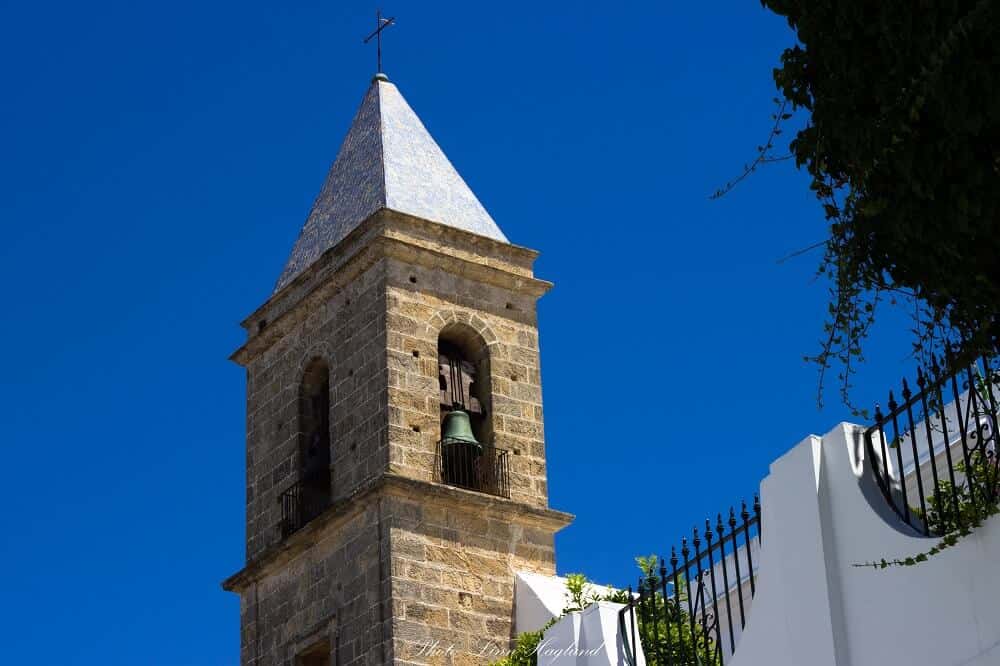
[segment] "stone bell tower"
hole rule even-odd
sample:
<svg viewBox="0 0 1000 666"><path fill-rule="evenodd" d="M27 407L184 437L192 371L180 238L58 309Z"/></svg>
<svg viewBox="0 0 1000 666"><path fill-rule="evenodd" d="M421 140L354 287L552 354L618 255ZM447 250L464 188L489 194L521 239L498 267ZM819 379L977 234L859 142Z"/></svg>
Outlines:
<svg viewBox="0 0 1000 666"><path fill-rule="evenodd" d="M548 508L536 302L552 285L532 276L536 252L510 243L453 167L394 85L381 73L374 78L270 298L243 322L248 341L231 356L247 372L246 566L222 584L241 596L241 664L257 666L423 663L470 664L491 662L512 637L515 570L554 574L553 535L573 517Z"/></svg>

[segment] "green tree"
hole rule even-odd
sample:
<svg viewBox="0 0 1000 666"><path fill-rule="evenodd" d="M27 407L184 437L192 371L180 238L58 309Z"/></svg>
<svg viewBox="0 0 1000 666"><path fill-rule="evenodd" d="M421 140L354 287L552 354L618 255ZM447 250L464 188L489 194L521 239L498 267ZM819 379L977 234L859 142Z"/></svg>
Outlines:
<svg viewBox="0 0 1000 666"><path fill-rule="evenodd" d="M775 128L797 111L805 121L789 145L796 164L811 173L811 187L824 207L830 230L820 271L831 277L829 314L819 354L812 358L821 366L821 379L831 364L840 366L841 394L850 405L850 378L863 358L862 347L881 301L902 298L915 308L915 349L922 354L944 344L959 344L978 353L995 350L1000 332L1000 111L1000 13L998 0L879 0L761 0L765 7L786 18L798 41L784 51L773 78L781 95ZM774 132L748 172L773 158Z"/></svg>
<svg viewBox="0 0 1000 666"><path fill-rule="evenodd" d="M566 575L566 586L567 606L563 609L562 614L564 615L570 612L579 611L584 609L591 604L602 599L600 595L596 593L585 575L581 573L572 573Z"/></svg>
<svg viewBox="0 0 1000 666"><path fill-rule="evenodd" d="M514 648L508 656L495 662L490 666L537 666L537 655L538 647L542 640L545 630L556 622L558 618L553 618L541 629L537 631L520 633L516 639Z"/></svg>
<svg viewBox="0 0 1000 666"><path fill-rule="evenodd" d="M675 592L673 581L667 580L665 596L663 581L657 572L659 561L656 555L635 558L643 574L640 586L642 597L636 608L638 621L636 630L641 642L646 662L650 666L716 666L721 664L711 629L704 626L689 614L686 609L688 600L684 576L678 576Z"/></svg>

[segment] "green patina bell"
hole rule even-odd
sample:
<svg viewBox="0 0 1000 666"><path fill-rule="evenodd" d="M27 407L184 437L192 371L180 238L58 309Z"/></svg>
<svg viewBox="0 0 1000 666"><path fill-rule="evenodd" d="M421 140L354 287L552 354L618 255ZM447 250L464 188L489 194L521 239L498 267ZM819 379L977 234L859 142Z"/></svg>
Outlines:
<svg viewBox="0 0 1000 666"><path fill-rule="evenodd" d="M472 444L481 449L480 443L476 440L472 430L470 418L466 411L458 409L454 409L446 414L441 426L442 440L443 443L463 443Z"/></svg>

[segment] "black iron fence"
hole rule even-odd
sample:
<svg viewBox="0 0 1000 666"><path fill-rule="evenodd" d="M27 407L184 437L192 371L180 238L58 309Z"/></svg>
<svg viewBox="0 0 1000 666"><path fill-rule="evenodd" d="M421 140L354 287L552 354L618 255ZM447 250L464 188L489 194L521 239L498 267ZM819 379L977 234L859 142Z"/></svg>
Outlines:
<svg viewBox="0 0 1000 666"><path fill-rule="evenodd" d="M887 413L876 405L875 424L864 433L867 454L882 494L899 516L915 529L927 536L938 536L969 527L981 518L984 510L996 504L999 485L996 448L998 425L996 356L958 360L950 353L943 359L934 358L927 369L918 370L915 394L904 378L898 402L893 391L888 392Z"/></svg>
<svg viewBox="0 0 1000 666"><path fill-rule="evenodd" d="M627 666L636 666L636 646L641 644L647 664L658 666L722 666L733 654L746 622L746 614L756 590L754 559L759 555L760 535L760 502L755 496L751 511L744 502L738 515L732 507L726 520L719 514L714 525L707 519L702 533L695 527L691 540L683 539L679 551L673 546L669 560L661 558L649 568L639 580L637 589L629 588L628 602L619 614L619 632L624 639Z"/></svg>
<svg viewBox="0 0 1000 666"><path fill-rule="evenodd" d="M510 498L509 454L507 450L488 445L484 446L463 441L441 440L437 446L435 466L438 472L438 478L442 483L506 498Z"/></svg>
<svg viewBox="0 0 1000 666"><path fill-rule="evenodd" d="M917 371L915 392L904 378L898 397L889 390L886 412L876 404L874 424L864 432L867 457L882 494L899 517L925 536L941 536L977 524L1000 502L1000 456L998 450L1000 379L1000 356L971 358L948 352L943 359L934 357L928 367ZM747 612L756 591L754 559L759 559L760 531L760 505L756 497L750 513L745 503L738 514L731 508L727 520L706 521L704 531L694 530L691 540L683 539L679 550L671 547L670 559L661 559L640 578L636 589L628 588L628 600L618 615L627 666L637 666L637 646L641 645L646 663L652 666L722 666L732 658L745 625Z"/></svg>
<svg viewBox="0 0 1000 666"><path fill-rule="evenodd" d="M287 489L279 497L281 508L281 517L280 530L282 539L286 538L320 515L330 504L331 500L329 470L322 471L305 476Z"/></svg>

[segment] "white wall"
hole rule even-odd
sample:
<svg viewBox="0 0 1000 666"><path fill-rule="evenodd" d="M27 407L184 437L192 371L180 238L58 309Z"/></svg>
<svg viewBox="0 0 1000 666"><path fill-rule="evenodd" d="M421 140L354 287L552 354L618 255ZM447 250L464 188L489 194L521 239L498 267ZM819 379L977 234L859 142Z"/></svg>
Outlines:
<svg viewBox="0 0 1000 666"><path fill-rule="evenodd" d="M561 616L563 611L570 603L565 577L547 575L524 571L515 573L515 594L514 603L515 613L514 630L516 634L539 630L552 619ZM614 588L602 585L588 584L587 595L605 596L615 591Z"/></svg>
<svg viewBox="0 0 1000 666"><path fill-rule="evenodd" d="M842 424L823 437L809 437L771 465L770 474L761 485L762 540L757 581L757 592L731 666L797 666L808 665L853 666L983 666L1000 664L1000 572L1000 519L995 518L957 545L916 566L879 570L855 566L873 560L900 558L928 550L938 540L916 536L887 505L868 469L860 427Z"/></svg>
<svg viewBox="0 0 1000 666"><path fill-rule="evenodd" d="M747 622L732 656L724 639L726 666L1000 666L1000 518L995 517L955 546L915 566L882 569L860 566L867 562L918 555L939 543L936 538L923 538L890 508L871 473L871 465L882 466L882 460L866 461L862 427L844 423L822 437L810 436L774 462L761 486L761 547L753 553L756 593L751 604L747 593ZM567 616L546 631L543 644L560 649L573 645L576 651L539 655L539 664L573 665L623 664L622 637L616 618L620 605L603 603ZM565 580L536 574L518 574L516 589L516 631L540 628L565 605ZM914 473L912 455L904 459L904 473ZM944 440L935 443L934 456L942 456ZM889 463L891 474L897 477L896 464Z"/></svg>
<svg viewBox="0 0 1000 666"><path fill-rule="evenodd" d="M626 664L626 647L621 630L620 612L625 605L607 602L596 602L583 610L570 613L563 617L545 632L537 650L538 666L620 666ZM634 666L647 666L641 646L637 648ZM634 642L630 634L629 645Z"/></svg>

